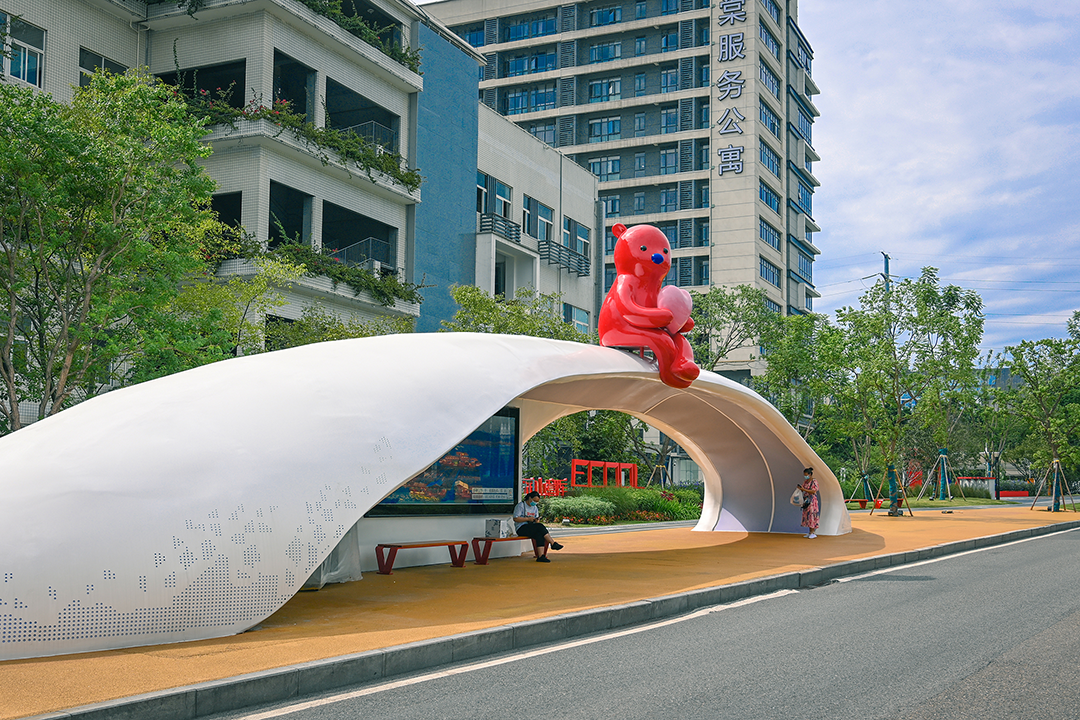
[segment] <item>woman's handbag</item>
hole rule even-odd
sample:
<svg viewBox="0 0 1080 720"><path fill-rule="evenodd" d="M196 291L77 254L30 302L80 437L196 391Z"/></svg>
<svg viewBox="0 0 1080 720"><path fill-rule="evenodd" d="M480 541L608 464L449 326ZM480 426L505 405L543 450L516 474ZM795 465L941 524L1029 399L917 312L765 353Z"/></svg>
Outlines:
<svg viewBox="0 0 1080 720"><path fill-rule="evenodd" d="M791 497L790 500L791 505L798 507L804 507L804 501L805 503L804 494L802 489L797 487Z"/></svg>

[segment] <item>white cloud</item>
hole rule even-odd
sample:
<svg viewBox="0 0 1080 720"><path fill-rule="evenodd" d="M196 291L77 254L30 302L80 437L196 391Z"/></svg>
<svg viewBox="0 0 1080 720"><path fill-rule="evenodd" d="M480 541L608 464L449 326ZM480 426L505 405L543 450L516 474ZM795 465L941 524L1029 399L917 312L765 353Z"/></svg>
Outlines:
<svg viewBox="0 0 1080 720"><path fill-rule="evenodd" d="M861 284L851 281L881 270L881 251L890 252L894 274L915 276L923 265L935 265L949 281L980 290L990 313L1033 313L1029 315L988 315L985 345L999 346L1022 339L1064 335L1064 317L1080 305L1080 283L1070 282L1080 261L1080 229L1074 220L1080 185L1075 169L1080 159L1080 58L1074 50L1080 37L1080 3L967 1L802 0L799 24L815 49L814 76L823 93L814 99L822 114L814 126L814 143L823 160L813 170L822 183L815 196L815 217L824 230L814 240L823 251L814 276L823 296L816 309L828 312L840 305L856 303ZM1022 279L1061 282L1057 284L991 282ZM1063 261L1077 258L1071 269Z"/></svg>

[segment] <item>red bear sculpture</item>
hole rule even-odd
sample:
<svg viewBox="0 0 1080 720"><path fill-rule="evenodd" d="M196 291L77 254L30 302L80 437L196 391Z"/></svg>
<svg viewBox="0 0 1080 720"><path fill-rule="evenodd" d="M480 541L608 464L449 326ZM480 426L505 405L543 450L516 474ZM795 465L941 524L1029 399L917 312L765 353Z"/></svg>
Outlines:
<svg viewBox="0 0 1080 720"><path fill-rule="evenodd" d="M620 223L612 228L617 240L614 253L617 276L603 303L599 317L598 328L601 345L612 347L649 347L655 355L661 380L667 385L678 388L688 388L701 371L694 361L692 348L683 335L695 326L689 315L688 293L679 288L670 287L663 290L685 295L681 308L668 308L679 303L668 303L661 296L661 286L671 266L670 245L665 235L653 225L639 225L629 228ZM686 316L677 320L673 309ZM678 327L670 327L681 320Z"/></svg>

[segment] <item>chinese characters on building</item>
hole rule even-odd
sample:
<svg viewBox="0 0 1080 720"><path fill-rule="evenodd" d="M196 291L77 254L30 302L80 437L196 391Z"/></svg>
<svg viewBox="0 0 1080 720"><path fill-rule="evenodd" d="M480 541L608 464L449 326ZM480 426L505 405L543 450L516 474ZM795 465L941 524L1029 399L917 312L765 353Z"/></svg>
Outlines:
<svg viewBox="0 0 1080 720"><path fill-rule="evenodd" d="M745 34L741 32L729 32L717 38L718 61L722 63L745 59ZM723 70L716 81L719 101L733 101L741 97L745 81L742 77L742 70ZM745 23L747 15L745 4L746 0L720 0L719 5L718 25L725 30L733 30L737 23ZM746 146L735 146L729 143L727 148L718 148L718 173L722 176L726 171L737 175L743 171L743 154ZM734 105L726 108L717 121L718 133L722 136L731 134L740 135L744 132L738 123L746 119Z"/></svg>

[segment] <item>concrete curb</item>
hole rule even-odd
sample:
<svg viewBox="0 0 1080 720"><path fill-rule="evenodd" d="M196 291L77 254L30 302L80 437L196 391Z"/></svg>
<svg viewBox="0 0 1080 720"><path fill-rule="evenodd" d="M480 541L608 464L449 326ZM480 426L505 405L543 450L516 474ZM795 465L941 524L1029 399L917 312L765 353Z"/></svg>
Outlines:
<svg viewBox="0 0 1080 720"><path fill-rule="evenodd" d="M381 649L315 661L224 679L72 708L68 710L34 716L24 720L54 720L72 718L83 720L121 720L152 717L156 720L187 720L258 705L292 699L448 664L676 616L704 608L781 590L813 587L835 579L1076 528L1080 528L1080 519L909 551L866 558L649 599L616 606L597 608Z"/></svg>

